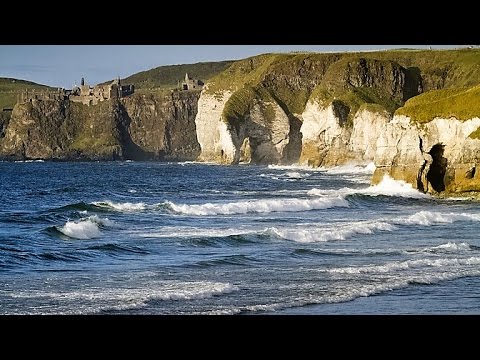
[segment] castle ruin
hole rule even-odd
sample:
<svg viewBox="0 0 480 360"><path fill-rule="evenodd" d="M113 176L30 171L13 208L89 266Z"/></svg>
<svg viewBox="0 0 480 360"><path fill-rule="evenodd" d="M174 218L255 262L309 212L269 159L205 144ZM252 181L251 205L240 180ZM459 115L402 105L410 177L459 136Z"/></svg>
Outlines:
<svg viewBox="0 0 480 360"><path fill-rule="evenodd" d="M188 73L185 74L185 79L182 83L181 88L183 90L199 90L203 89L204 84L203 81L196 79L190 78L188 75Z"/></svg>
<svg viewBox="0 0 480 360"><path fill-rule="evenodd" d="M116 98L117 99L125 97L134 93L134 85L121 85L120 79L118 78L109 84L101 85L97 85L93 87L86 85L84 80L82 77L81 85L75 87L71 90L59 89L53 91L49 90L41 91L24 91L18 95L17 102L22 103L47 100L67 100L88 105L95 105L102 101Z"/></svg>

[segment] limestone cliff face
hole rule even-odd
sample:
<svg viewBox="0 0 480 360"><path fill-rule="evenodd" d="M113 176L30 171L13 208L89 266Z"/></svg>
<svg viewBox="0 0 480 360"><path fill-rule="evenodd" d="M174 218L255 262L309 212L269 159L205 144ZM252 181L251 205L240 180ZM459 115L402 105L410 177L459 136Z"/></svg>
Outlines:
<svg viewBox="0 0 480 360"><path fill-rule="evenodd" d="M379 134L383 132L386 124L391 120L391 115L384 111L370 111L366 109L361 109L356 115L353 120L353 129L348 146L348 150L351 151L351 156L363 163L370 162L374 159L377 149L377 142Z"/></svg>
<svg viewBox="0 0 480 360"><path fill-rule="evenodd" d="M140 95L134 95L121 101L113 100L105 101L93 106L57 100L34 101L16 105L6 127L4 125L0 139L0 159L37 159L84 160L149 159L176 160L195 160L200 150L196 137L194 121L197 109L198 92L175 92L160 96L147 97Z"/></svg>
<svg viewBox="0 0 480 360"><path fill-rule="evenodd" d="M247 139L250 147L250 162L256 164L275 164L283 162L286 155L286 150L289 143L290 123L288 117L279 105L274 102L268 102L256 101L253 106L245 122L241 127L240 134L240 139Z"/></svg>
<svg viewBox="0 0 480 360"><path fill-rule="evenodd" d="M266 101L259 99L254 99L247 112L239 123L231 125L224 117L223 111L231 96L231 92L224 92L221 96L217 94L213 95L203 91L199 101L199 110L196 117L197 137L202 150L199 160L204 161L211 161L228 164L235 164L242 162L257 164L275 164L285 162L289 155L288 147L291 130L290 119L276 101Z"/></svg>
<svg viewBox="0 0 480 360"><path fill-rule="evenodd" d="M410 118L402 115L396 115L384 128L379 134L375 159L376 170L372 180L375 184L382 179L384 174L388 174L396 179L407 181L420 190L431 193L450 193L476 191L480 191L480 179L476 168L480 158L480 140L468 138L470 134L480 126L480 118L475 118L465 121L459 121L455 119L445 119L437 118L428 123L421 125L410 121Z"/></svg>
<svg viewBox="0 0 480 360"><path fill-rule="evenodd" d="M234 132L232 128L223 120L222 115L223 110L226 103L233 93L226 91L221 94L208 94L204 89L198 102L198 111L195 119L197 140L200 145L201 151L199 158L200 161L212 161L229 164L238 162L240 156L239 151L240 147L237 140L233 138Z"/></svg>
<svg viewBox="0 0 480 360"><path fill-rule="evenodd" d="M321 166L333 166L351 162L366 163L374 159L378 134L389 120L389 115L385 112L374 112L363 109L357 112L353 119L353 126L348 125L345 110L340 102L333 102L325 107L313 101L308 103L302 116L303 122L300 130L303 138L302 152L300 158L300 163L316 167Z"/></svg>

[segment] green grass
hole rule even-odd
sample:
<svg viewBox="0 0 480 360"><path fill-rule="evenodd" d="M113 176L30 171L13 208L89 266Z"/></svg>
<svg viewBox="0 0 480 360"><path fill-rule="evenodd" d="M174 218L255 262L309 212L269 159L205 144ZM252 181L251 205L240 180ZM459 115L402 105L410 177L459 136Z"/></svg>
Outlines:
<svg viewBox="0 0 480 360"><path fill-rule="evenodd" d="M374 89L370 88L363 88L344 89L333 91L329 91L319 85L312 93L310 100L316 100L321 106L325 107L329 106L334 101L340 101L350 108L347 118L347 124L353 125L353 119L356 113L361 109L366 109L372 112L381 112L393 113L397 106L393 100L387 96L383 97Z"/></svg>
<svg viewBox="0 0 480 360"><path fill-rule="evenodd" d="M235 62L228 68L211 79L208 92L219 95L225 90L242 91L237 97L233 97L225 112L226 118L237 119L245 113L249 101L259 97L257 93L254 97L251 88L255 94L263 87L287 113L300 115L309 99L316 99L326 106L335 99L342 101L350 108L349 119L351 119L360 107L392 113L405 104L401 93L391 94L389 88L391 80L376 76L375 83L362 87L357 87L349 83L346 77L352 66L357 66L360 59L366 59L367 63L383 71L388 75L403 68L409 85L404 94L407 98L417 94L417 81L421 75L423 91L441 88L464 88L480 84L480 49L432 50L399 49L375 52L335 53L309 53L265 54ZM477 111L473 108L469 111L459 112L455 110L455 115L462 116ZM242 90L243 86L251 90L246 91Z"/></svg>
<svg viewBox="0 0 480 360"><path fill-rule="evenodd" d="M43 90L55 90L55 88L50 87L25 80L21 80L9 78L0 78L0 112L4 108L13 108L17 101L17 95L25 90L45 91Z"/></svg>
<svg viewBox="0 0 480 360"><path fill-rule="evenodd" d="M216 94L227 90L234 91L239 90L244 86L248 86L252 87L258 84L263 78L268 71L270 66L274 63L290 56L286 54L263 54L235 62L224 71L212 78L209 82L207 93Z"/></svg>
<svg viewBox="0 0 480 360"><path fill-rule="evenodd" d="M480 49L455 49L453 50L392 50L377 52L357 53L366 58L395 61L406 68L415 67L419 69L424 76L429 77L433 80L438 80L445 77L445 87L469 87L480 83Z"/></svg>
<svg viewBox="0 0 480 360"><path fill-rule="evenodd" d="M229 123L233 125L237 124L243 121L248 113L253 100L256 96L255 90L250 87L244 87L238 91L233 94L226 103L222 114L224 119Z"/></svg>
<svg viewBox="0 0 480 360"><path fill-rule="evenodd" d="M469 135L469 138L476 139L480 140L480 127L478 128Z"/></svg>
<svg viewBox="0 0 480 360"><path fill-rule="evenodd" d="M480 85L467 88L460 88L436 90L430 91L410 99L406 102L404 106L396 111L396 114L409 116L414 121L420 123L426 123L432 120L436 117L447 119L453 117L459 120L467 120L476 117L480 117Z"/></svg>
<svg viewBox="0 0 480 360"><path fill-rule="evenodd" d="M205 82L231 65L234 61L220 61L218 62L206 62L191 64L161 66L150 70L139 72L121 80L123 84L132 84L135 86L135 90L140 89L154 89L158 88L163 89L171 89L177 87L178 81L182 82L185 77L185 73L188 73L190 77L201 80Z"/></svg>

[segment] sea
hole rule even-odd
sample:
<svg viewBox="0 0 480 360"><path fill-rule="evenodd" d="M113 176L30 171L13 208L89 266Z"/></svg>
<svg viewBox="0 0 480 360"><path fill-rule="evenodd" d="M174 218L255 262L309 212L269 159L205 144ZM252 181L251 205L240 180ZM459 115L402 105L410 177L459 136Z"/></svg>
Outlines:
<svg viewBox="0 0 480 360"><path fill-rule="evenodd" d="M0 162L0 314L99 314L162 315L173 314L304 315L349 314L480 314L480 202L464 198L437 198L419 192L406 183L386 177L377 185L369 185L375 165L367 164L314 169L301 166L227 166L194 162L172 163L120 161L116 162Z"/></svg>

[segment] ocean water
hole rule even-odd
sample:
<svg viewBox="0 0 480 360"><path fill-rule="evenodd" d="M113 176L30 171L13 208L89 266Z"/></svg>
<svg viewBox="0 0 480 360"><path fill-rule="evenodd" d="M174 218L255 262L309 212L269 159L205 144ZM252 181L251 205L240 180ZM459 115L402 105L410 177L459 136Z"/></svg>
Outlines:
<svg viewBox="0 0 480 360"><path fill-rule="evenodd" d="M418 192L405 183L386 178L377 186L368 185L375 166L346 166L329 169L313 169L296 166L224 166L194 163L116 162L67 163L37 162L3 163L0 168L0 314L475 314L480 313L480 208L478 202L459 199L438 199Z"/></svg>

